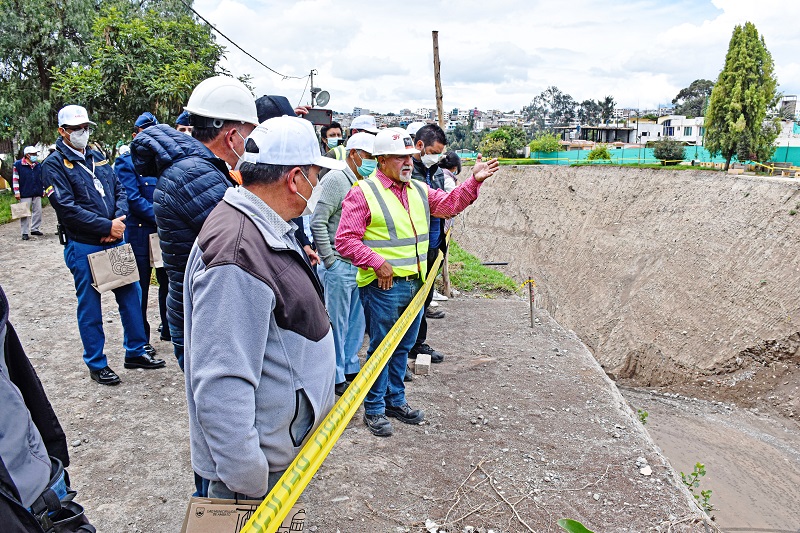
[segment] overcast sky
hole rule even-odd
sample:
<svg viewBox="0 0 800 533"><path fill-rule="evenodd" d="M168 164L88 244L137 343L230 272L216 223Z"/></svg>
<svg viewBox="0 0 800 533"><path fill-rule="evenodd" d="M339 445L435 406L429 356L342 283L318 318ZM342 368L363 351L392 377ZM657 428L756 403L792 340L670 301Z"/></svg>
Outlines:
<svg viewBox="0 0 800 533"><path fill-rule="evenodd" d="M579 101L613 95L618 107L651 108L669 103L679 90L698 78L716 79L722 67L734 25L750 21L756 25L773 57L780 90L787 95L800 93L800 0L578 0L406 1L400 2L311 0L291 2L263 0L195 0L195 9L257 58L283 74L303 76L316 68L315 85L331 93L329 108L349 113L355 105L382 113L423 107L435 108L431 30L438 30L445 111L453 108L518 110L551 84ZM306 80L282 80L219 38L228 48L224 65L235 75L251 74L257 94L285 94L293 104L300 103ZM309 102L308 90L301 103Z"/></svg>

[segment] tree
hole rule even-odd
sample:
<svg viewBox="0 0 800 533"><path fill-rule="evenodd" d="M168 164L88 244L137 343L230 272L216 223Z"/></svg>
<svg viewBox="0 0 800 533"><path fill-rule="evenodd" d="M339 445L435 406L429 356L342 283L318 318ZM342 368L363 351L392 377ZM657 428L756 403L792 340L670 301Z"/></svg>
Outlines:
<svg viewBox="0 0 800 533"><path fill-rule="evenodd" d="M662 160L663 164L668 165L675 165L684 159L685 148L681 142L670 138L663 138L653 143L653 154L656 159Z"/></svg>
<svg viewBox="0 0 800 533"><path fill-rule="evenodd" d="M591 150L587 156L587 160L591 161L598 160L611 160L611 154L609 153L607 145L602 144L598 144Z"/></svg>
<svg viewBox="0 0 800 533"><path fill-rule="evenodd" d="M616 103L613 96L607 96L601 101L597 101L601 111L601 118L603 122L607 123L612 118Z"/></svg>
<svg viewBox="0 0 800 533"><path fill-rule="evenodd" d="M0 18L4 27L0 34L0 138L7 139L17 137L22 144L49 143L56 138L57 112L64 101L50 97L54 73L62 71L75 61L85 60L82 51L90 32L91 25L96 15L95 0L0 0Z"/></svg>
<svg viewBox="0 0 800 533"><path fill-rule="evenodd" d="M517 127L507 126L503 126L498 129L487 134L481 142L479 146L479 151L488 155L491 153L491 157L506 157L510 158L517 157L527 143L527 138L524 130Z"/></svg>
<svg viewBox="0 0 800 533"><path fill-rule="evenodd" d="M177 116L187 101L194 87L202 80L221 72L217 64L225 48L216 43L208 27L196 22L182 6L176 6L174 2L145 2L144 7L124 1L108 3L93 23L84 60L54 74L53 93L63 100L85 105L100 126L95 138L113 146L120 139L129 139L132 123L141 112L150 111L162 121L169 122Z"/></svg>
<svg viewBox="0 0 800 533"><path fill-rule="evenodd" d="M591 125L599 123L602 113L602 109L599 103L590 99L581 102L577 112L577 117L580 123L586 125Z"/></svg>
<svg viewBox="0 0 800 533"><path fill-rule="evenodd" d="M691 117L699 117L704 115L705 110L705 106L711 94L714 84L711 80L699 79L694 81L687 87L681 90L672 101L672 104L676 106L675 110L675 114Z"/></svg>
<svg viewBox="0 0 800 533"><path fill-rule="evenodd" d="M560 139L558 135L549 133L541 132L531 141L529 145L531 152L538 152L547 153L556 152L561 149Z"/></svg>
<svg viewBox="0 0 800 533"><path fill-rule="evenodd" d="M545 130L551 131L554 126L566 126L575 119L575 114L576 102L570 95L562 92L555 86L551 86L534 98L528 106L523 107L522 112L523 116L532 123L531 130L534 132Z"/></svg>
<svg viewBox="0 0 800 533"><path fill-rule="evenodd" d="M726 160L725 169L729 167L732 157L737 154L740 160L767 160L774 152L773 142L779 130L778 117L767 120L767 110L775 106L779 98L773 60L755 26L748 21L744 26L737 25L734 29L723 68L712 91L710 101L705 118L706 135L704 140L706 148L714 155L721 154Z"/></svg>

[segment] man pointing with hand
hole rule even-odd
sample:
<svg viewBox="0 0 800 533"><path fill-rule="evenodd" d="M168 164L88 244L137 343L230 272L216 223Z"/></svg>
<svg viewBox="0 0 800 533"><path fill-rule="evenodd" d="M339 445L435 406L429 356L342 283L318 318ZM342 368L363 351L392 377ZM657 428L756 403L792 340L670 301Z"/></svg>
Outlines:
<svg viewBox="0 0 800 533"><path fill-rule="evenodd" d="M343 201L341 220L337 231L335 246L340 255L359 268L356 277L370 338L367 359L372 355L419 290L427 274L430 217L452 218L476 200L482 182L493 175L499 167L496 158L483 163L479 155L471 177L449 193L431 188L423 182L411 179L413 168L412 155L418 153L410 136L402 129L390 128L380 131L375 137L373 154L378 161L378 170L375 176L359 181L352 187ZM366 396L364 422L375 436L391 436L394 430L387 416L408 424L421 424L424 420L424 413L409 406L405 397L404 378L409 351L417 340L421 312L409 328Z"/></svg>
<svg viewBox="0 0 800 533"><path fill-rule="evenodd" d="M87 255L124 244L125 219L128 208L126 193L104 155L87 147L89 137L96 123L90 121L86 109L76 105L68 105L58 112L59 134L55 151L44 161L42 170L45 192L55 210L59 224L59 232L63 233L66 241L64 253L65 261L73 276L76 289L78 326L84 350L83 357L93 380L104 385L116 385L121 380L109 366L103 351L105 342L100 294L92 285L93 281ZM125 368L155 369L165 366L165 361L148 356L143 348L147 342L140 308L141 290L137 282L114 289L124 331Z"/></svg>

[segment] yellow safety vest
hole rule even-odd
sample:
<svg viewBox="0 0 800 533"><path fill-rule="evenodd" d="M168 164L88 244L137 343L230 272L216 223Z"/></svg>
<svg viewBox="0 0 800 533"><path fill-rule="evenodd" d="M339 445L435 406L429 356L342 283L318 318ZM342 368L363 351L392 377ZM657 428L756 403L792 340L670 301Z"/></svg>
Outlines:
<svg viewBox="0 0 800 533"><path fill-rule="evenodd" d="M363 243L391 264L393 268L393 275L403 277L419 274L423 282L427 271L427 254L429 246L429 230L430 210L427 185L413 179L407 186L409 211L406 210L400 201L391 190L386 188L377 178L370 177L356 182L363 192L370 210L371 220L364 233ZM359 268L356 276L357 286L362 287L367 285L377 278L374 270Z"/></svg>

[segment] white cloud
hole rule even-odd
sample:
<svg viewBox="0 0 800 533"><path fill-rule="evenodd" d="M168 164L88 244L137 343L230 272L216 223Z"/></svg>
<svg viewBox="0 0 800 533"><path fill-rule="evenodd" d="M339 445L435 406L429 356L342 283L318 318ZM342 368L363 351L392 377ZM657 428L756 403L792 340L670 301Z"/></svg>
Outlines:
<svg viewBox="0 0 800 533"><path fill-rule="evenodd" d="M286 3L275 0L195 0L195 8L246 49L280 73L304 76L314 67L318 72L314 83L332 94L330 107L345 112L357 105L385 113L403 108L435 107L431 31L438 29L445 108L519 109L551 84L579 101L613 95L619 106L645 108L668 103L682 87L699 78L717 79L734 25L750 21L757 26L773 56L781 90L791 95L800 92L800 62L796 58L800 36L791 26L800 18L800 2L761 0L755 5L749 0L644 0L603 2L580 0L569 2L496 0L490 3L468 0L461 2L409 0L402 3L320 0ZM309 98L305 80L281 80L219 38L228 48L225 66L236 75L251 74L258 94L284 94L294 103Z"/></svg>

